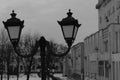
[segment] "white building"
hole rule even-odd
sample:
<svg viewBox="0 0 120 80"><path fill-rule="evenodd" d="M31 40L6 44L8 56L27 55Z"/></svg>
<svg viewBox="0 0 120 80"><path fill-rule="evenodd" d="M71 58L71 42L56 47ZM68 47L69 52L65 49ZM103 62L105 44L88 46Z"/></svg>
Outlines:
<svg viewBox="0 0 120 80"><path fill-rule="evenodd" d="M82 70L84 66L83 61L84 63L83 59L84 53L84 44L85 43L81 42L75 45L71 48L71 53L72 65L73 65L72 69L72 73L75 73L81 75L81 70Z"/></svg>
<svg viewBox="0 0 120 80"><path fill-rule="evenodd" d="M64 57L63 64L63 76L69 77L70 75L71 77L72 72L73 62L71 58L71 51Z"/></svg>
<svg viewBox="0 0 120 80"><path fill-rule="evenodd" d="M71 77L75 79L76 80L75 78L79 78L80 79L82 74L84 73L80 70L83 70L84 66L84 61L83 60L84 56L83 58L84 54L84 43L82 42L79 43L73 46L67 56L65 57L64 62L64 75L65 73L67 77Z"/></svg>
<svg viewBox="0 0 120 80"><path fill-rule="evenodd" d="M97 10L98 8L99 18L99 30L107 27L109 28L105 30L108 30L108 51L110 56L109 57L109 61L111 65L110 72L110 74L109 79L112 80L120 80L120 57L119 59L120 53L119 55L120 51L120 0L101 0L101 1L99 0L99 2L96 6ZM105 34L104 32L103 34Z"/></svg>
<svg viewBox="0 0 120 80"><path fill-rule="evenodd" d="M95 33L89 36L84 39L85 49L85 76L92 79L101 80L120 80L120 16L120 0L99 0L98 4L96 6L97 10L98 8L99 25L99 30Z"/></svg>

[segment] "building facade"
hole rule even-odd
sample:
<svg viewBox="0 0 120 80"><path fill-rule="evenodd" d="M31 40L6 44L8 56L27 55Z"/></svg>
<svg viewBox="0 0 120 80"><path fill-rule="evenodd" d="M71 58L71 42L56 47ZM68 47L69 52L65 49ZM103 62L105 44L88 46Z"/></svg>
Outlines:
<svg viewBox="0 0 120 80"><path fill-rule="evenodd" d="M94 80L120 80L120 16L120 0L99 0L97 6L96 4L96 9L98 9L98 14L99 24L98 28L99 27L98 31L90 35L84 39L84 48L85 52L84 56L85 60L84 59L85 69L85 77Z"/></svg>
<svg viewBox="0 0 120 80"><path fill-rule="evenodd" d="M65 57L64 62L64 69L63 73L64 71L67 77L71 77L75 79L76 80L77 80L78 77L78 79L82 78L81 74L82 75L84 71L84 59L83 61L84 55L84 43L82 42L79 43L73 46L67 56Z"/></svg>
<svg viewBox="0 0 120 80"><path fill-rule="evenodd" d="M75 45L71 48L71 58L73 62L72 63L73 67L72 68L72 73L73 73L81 75L81 72L83 71L81 71L84 67L83 61L84 63L83 59L84 53L84 44L85 43L81 42Z"/></svg>
<svg viewBox="0 0 120 80"><path fill-rule="evenodd" d="M110 76L107 78L110 80L120 80L120 58L119 60L120 53L119 55L120 49L119 50L120 46L120 24L119 26L120 22L120 0L102 0L101 2L99 1L97 5L99 5L100 5L99 8L97 8L97 6L96 7L98 10L99 16L99 30L102 29L106 29L104 28L109 27L108 30L108 47L109 57L109 61L111 66L110 71ZM101 16L101 20L100 18Z"/></svg>
<svg viewBox="0 0 120 80"><path fill-rule="evenodd" d="M120 79L119 75L120 76L119 72L120 68L120 57L119 59L120 53L119 55L120 51L120 24L116 23L112 23L105 28L100 30L93 34L89 36L84 39L85 52L84 56L85 60L84 59L85 69L85 76L92 79L101 80L120 80Z"/></svg>

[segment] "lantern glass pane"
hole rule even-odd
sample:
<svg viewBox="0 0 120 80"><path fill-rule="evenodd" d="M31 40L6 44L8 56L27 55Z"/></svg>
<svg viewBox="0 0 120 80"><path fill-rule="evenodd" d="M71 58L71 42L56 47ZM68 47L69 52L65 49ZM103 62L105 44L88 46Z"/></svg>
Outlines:
<svg viewBox="0 0 120 80"><path fill-rule="evenodd" d="M75 39L76 38L76 34L77 34L78 29L75 25L74 34L73 38Z"/></svg>
<svg viewBox="0 0 120 80"><path fill-rule="evenodd" d="M64 37L67 38L72 38L73 32L74 25L73 27L73 25L70 25L66 26L62 26L63 30Z"/></svg>
<svg viewBox="0 0 120 80"><path fill-rule="evenodd" d="M18 39L19 37L20 30L20 26L10 26L9 28L8 26L9 35L11 39Z"/></svg>

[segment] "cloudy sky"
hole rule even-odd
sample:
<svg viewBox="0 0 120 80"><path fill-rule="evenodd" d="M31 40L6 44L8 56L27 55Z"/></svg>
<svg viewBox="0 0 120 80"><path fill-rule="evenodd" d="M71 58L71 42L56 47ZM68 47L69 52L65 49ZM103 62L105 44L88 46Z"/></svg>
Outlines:
<svg viewBox="0 0 120 80"><path fill-rule="evenodd" d="M2 23L2 21L6 21L9 17L10 19L10 15L8 15L12 12L13 8L17 14L17 17L23 20L25 20L23 31L22 33L26 33L28 32L35 33L39 33L46 37L49 40L53 40L56 42L61 43L65 43L62 34L61 29L57 22L57 20L63 20L61 19L67 16L66 14L68 11L68 9L71 9L71 12L73 12L73 17L77 19L78 19L79 23L82 24L80 28L79 29L75 42L76 43L83 41L84 38L89 35L97 31L98 27L98 13L96 9L95 8L96 3L97 5L98 0L0 0L0 28L4 27Z"/></svg>

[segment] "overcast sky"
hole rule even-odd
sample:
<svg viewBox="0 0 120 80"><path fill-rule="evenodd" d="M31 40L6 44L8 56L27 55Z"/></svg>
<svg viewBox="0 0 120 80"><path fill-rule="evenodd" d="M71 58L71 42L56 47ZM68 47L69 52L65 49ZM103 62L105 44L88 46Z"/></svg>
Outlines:
<svg viewBox="0 0 120 80"><path fill-rule="evenodd" d="M17 17L23 20L25 20L23 31L22 33L30 32L32 33L36 33L36 32L41 34L46 37L47 40L53 40L58 43L65 43L62 34L61 29L57 22L57 20L61 20L67 16L66 14L68 11L68 9L71 9L71 12L73 12L73 17L77 19L78 19L79 23L82 24L80 28L79 29L76 39L74 44L79 42L83 41L85 37L97 31L98 27L98 13L96 9L95 8L96 3L97 5L98 0L0 0L0 28L4 27L2 23L2 21L6 21L9 17L10 19L10 15L8 15L12 12L13 8L17 14Z"/></svg>

